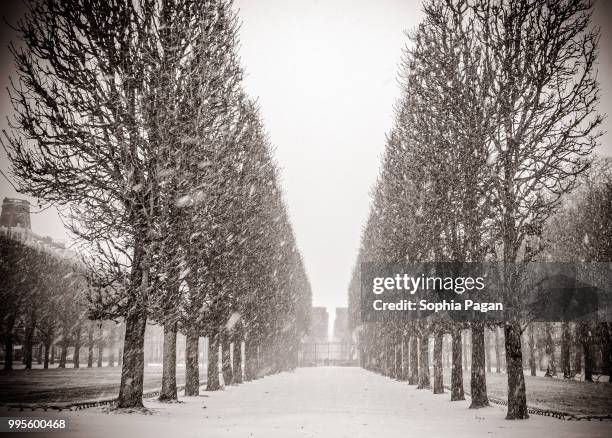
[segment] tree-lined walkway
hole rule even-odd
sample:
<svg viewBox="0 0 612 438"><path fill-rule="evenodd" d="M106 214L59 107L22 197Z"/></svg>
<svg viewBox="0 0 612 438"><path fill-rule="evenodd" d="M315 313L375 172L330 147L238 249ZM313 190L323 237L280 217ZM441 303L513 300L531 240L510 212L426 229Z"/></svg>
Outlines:
<svg viewBox="0 0 612 438"><path fill-rule="evenodd" d="M335 437L393 437L424 436L480 437L553 436L557 438L579 436L602 437L609 436L611 426L609 422L571 422L536 416L526 421L504 421L505 410L497 406L476 410L467 409L469 402L451 402L445 397L357 368L318 367L270 376L219 392L205 393L201 396L181 398L185 403L165 404L152 400L145 403L154 415L112 415L112 422L102 408L94 408L83 411L62 413L68 420L70 427L66 436L87 436L91 437L128 436L169 437L179 433L181 437Z"/></svg>

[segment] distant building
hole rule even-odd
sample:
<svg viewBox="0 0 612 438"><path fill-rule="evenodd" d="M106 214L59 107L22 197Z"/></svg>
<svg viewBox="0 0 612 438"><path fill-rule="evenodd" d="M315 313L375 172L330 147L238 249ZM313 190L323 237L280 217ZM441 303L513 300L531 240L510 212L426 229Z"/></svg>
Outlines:
<svg viewBox="0 0 612 438"><path fill-rule="evenodd" d="M316 366L327 365L342 366L355 364L354 349L351 336L348 327L348 308L336 308L333 330L333 337L329 341L328 334L329 316L325 307L313 307L312 311L310 331L308 338L301 345L299 360L300 366Z"/></svg>
<svg viewBox="0 0 612 438"><path fill-rule="evenodd" d="M55 241L50 236L41 236L33 232L31 228L30 211L30 202L24 199L10 198L5 197L2 204L2 208L0 214L0 233L13 239L38 248L48 250L59 256L63 257L74 258L75 254L70 251L67 251L64 243Z"/></svg>
<svg viewBox="0 0 612 438"><path fill-rule="evenodd" d="M314 343L322 343L328 341L328 336L329 316L326 307L313 307L312 309L309 338L309 342Z"/></svg>
<svg viewBox="0 0 612 438"><path fill-rule="evenodd" d="M23 228L31 231L30 210L30 204L27 200L5 197L2 204L2 209L0 215L0 226L10 228Z"/></svg>
<svg viewBox="0 0 612 438"><path fill-rule="evenodd" d="M351 342L351 337L349 332L348 323L348 307L339 307L335 309L336 311L333 330L333 335L334 341L341 342Z"/></svg>

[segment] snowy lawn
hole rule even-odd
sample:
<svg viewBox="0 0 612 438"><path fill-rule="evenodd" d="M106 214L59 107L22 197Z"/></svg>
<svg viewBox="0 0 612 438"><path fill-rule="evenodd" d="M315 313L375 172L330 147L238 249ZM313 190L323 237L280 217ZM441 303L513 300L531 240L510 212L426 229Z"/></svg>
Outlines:
<svg viewBox="0 0 612 438"><path fill-rule="evenodd" d="M607 382L588 382L536 376L532 376L525 374L528 405L532 406L579 414L606 415L612 412L612 385ZM489 395L503 400L507 399L507 375L503 373L487 373L487 390ZM464 375L464 388L469 391L470 387L470 375L467 371ZM444 380L446 385L450 385L450 372L445 370Z"/></svg>
<svg viewBox="0 0 612 438"><path fill-rule="evenodd" d="M504 408L494 406L478 410L468 410L468 402L450 402L448 394L438 395L356 368L319 367L300 369L293 373L284 373L212 393L203 392L200 397L181 397L181 404L164 404L149 399L145 405L153 411L153 415L107 413L101 408L72 412L51 413L35 412L36 416L68 418L70 430L61 436L78 437L148 437L152 438L187 437L256 437L269 438L308 437L420 437L425 438L448 437L556 437L612 437L612 422L563 421L547 417L533 416L527 421L506 421ZM50 438L60 434L49 433Z"/></svg>
<svg viewBox="0 0 612 438"><path fill-rule="evenodd" d="M119 384L121 377L121 366L94 368L41 369L6 371L0 371L0 403L43 403L77 401L117 397L119 390ZM145 366L144 390L152 390L161 387L162 366ZM185 370L184 365L177 365L177 379L178 385L184 383ZM205 367L200 366L201 378L205 382Z"/></svg>

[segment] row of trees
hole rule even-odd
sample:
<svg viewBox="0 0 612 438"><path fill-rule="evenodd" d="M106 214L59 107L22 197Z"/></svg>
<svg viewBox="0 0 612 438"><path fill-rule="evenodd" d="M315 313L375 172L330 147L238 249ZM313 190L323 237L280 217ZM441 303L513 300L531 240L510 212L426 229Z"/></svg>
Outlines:
<svg viewBox="0 0 612 438"><path fill-rule="evenodd" d="M308 324L311 292L279 186L277 169L255 103L244 93L237 53L237 19L228 0L144 0L137 2L86 2L74 0L63 2L35 2L19 27L22 46L12 48L18 72L10 91L16 116L3 141L12 164L11 171L21 191L62 207L88 261L90 318L122 320L125 326L123 364L118 407L142 407L144 331L148 320L164 326L164 398L175 398L176 333L181 330L187 337L187 394L195 393L199 385L197 341L201 335L209 338L208 389L218 389L217 353L222 345L223 363L228 363L230 346L246 343L246 358L266 358L268 373L296 366L297 346ZM260 360L252 366L265 366Z"/></svg>
<svg viewBox="0 0 612 438"><path fill-rule="evenodd" d="M572 323L567 322L557 323L547 323L531 323L523 333L523 343L526 353L523 364L524 368L529 368L531 376L535 376L538 369L546 372L546 376L553 377L574 378L578 375L584 375L584 381L593 381L594 373L609 375L612 370L610 343L610 329L607 322L597 324L588 322Z"/></svg>
<svg viewBox="0 0 612 438"><path fill-rule="evenodd" d="M408 354L409 381L422 387L430 387L428 353L430 335L434 340L433 392L444 392L441 372L442 336L451 333L453 365L451 384L451 401L464 399L460 330L471 329L471 408L487 405L484 338L485 324L481 322L452 323L447 320L423 320L406 323L376 323L361 325L359 314L359 271L361 262L474 262L497 261L506 265L537 260L545 246L542 232L548 220L559 208L563 195L573 189L579 176L587 169L602 118L595 111L600 96L595 70L598 34L590 27L591 2L443 0L425 2L425 19L410 36L399 75L403 94L396 107L395 124L388 138L380 176L374 189L371 212L363 232L360 252L348 292L354 329L358 331L364 366L380 370L380 354ZM499 323L503 327L508 381L508 419L528 418L521 341L525 325L518 317ZM505 303L516 301L513 279L508 277Z"/></svg>
<svg viewBox="0 0 612 438"><path fill-rule="evenodd" d="M541 376L571 379L582 378L586 381L592 381L610 373L610 357L609 331L603 331L608 328L606 324L559 323L547 322L531 322L524 331L522 338L523 349L526 353L523 357L523 368L529 371L531 376ZM398 344L389 343L386 350L383 346L373 355L362 357L362 366L369 362L368 367L382 374L401 380L410 380L410 342L402 344L401 339L397 339ZM506 370L503 334L497 325L485 330L485 346L486 372L502 373ZM461 343L462 371L470 370L471 342L469 329L461 330ZM445 333L441 342L441 360L443 369L452 369L452 335ZM418 382L418 366L415 366L413 382ZM430 345L428 361L432 362L433 350ZM419 351L417 347L416 352L417 365L419 358Z"/></svg>
<svg viewBox="0 0 612 438"><path fill-rule="evenodd" d="M565 195L560 209L550 219L542 231L542 244L543 248L541 259L565 262L611 262L612 255L612 159L608 158L596 157L588 170L580 176L579 184L573 192ZM594 369L612 376L612 328L611 321L604 321L596 323L586 321L576 323L573 328L568 322L556 327L547 327L544 331L548 346L557 333L561 345L560 366L564 375L581 371L579 358L575 359L574 366L571 365L569 341L573 340L579 345L583 358L585 380L591 380Z"/></svg>
<svg viewBox="0 0 612 438"><path fill-rule="evenodd" d="M2 275L0 326L4 350L4 369L9 370L13 368L13 348L17 345L23 345L22 359L27 369L32 368L35 347L39 347L37 356L44 364L45 369L55 358L53 347L57 344L60 348L59 367L66 367L67 347L81 344L85 325L84 286L86 282L79 262L67 251L37 242L30 238L27 230L3 228L0 234L0 268ZM76 367L79 364L78 353L74 358Z"/></svg>

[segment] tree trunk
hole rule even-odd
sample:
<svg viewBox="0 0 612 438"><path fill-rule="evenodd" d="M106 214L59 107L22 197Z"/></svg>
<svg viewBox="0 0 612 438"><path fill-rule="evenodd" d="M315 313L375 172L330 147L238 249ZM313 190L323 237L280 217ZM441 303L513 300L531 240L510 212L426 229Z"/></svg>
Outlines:
<svg viewBox="0 0 612 438"><path fill-rule="evenodd" d="M4 341L5 349L4 370L13 370L13 333L8 333L5 337Z"/></svg>
<svg viewBox="0 0 612 438"><path fill-rule="evenodd" d="M163 353L162 387L159 397L159 401L173 401L177 400L176 367L176 358L177 321L164 324Z"/></svg>
<svg viewBox="0 0 612 438"><path fill-rule="evenodd" d="M269 365L267 359L267 354L268 350L267 345L267 341L263 340L258 345L257 355L258 365L258 372L257 377L260 378L268 375L268 367Z"/></svg>
<svg viewBox="0 0 612 438"><path fill-rule="evenodd" d="M245 380L249 381L257 378L258 372L257 344L251 340L247 339L245 343Z"/></svg>
<svg viewBox="0 0 612 438"><path fill-rule="evenodd" d="M242 362L242 342L239 336L234 337L233 352L233 384L238 384L242 383L243 379Z"/></svg>
<svg viewBox="0 0 612 438"><path fill-rule="evenodd" d="M387 354L388 350L386 341L384 341L379 355L380 359L380 373L385 376L387 375L388 365L388 361Z"/></svg>
<svg viewBox="0 0 612 438"><path fill-rule="evenodd" d="M555 353L554 342L552 338L553 323L545 323L545 352L547 360L547 372L550 372L552 376L556 376L556 370Z"/></svg>
<svg viewBox="0 0 612 438"><path fill-rule="evenodd" d="M452 331L452 360L451 383L451 401L465 400L463 382L462 351L462 342L461 329L455 326Z"/></svg>
<svg viewBox="0 0 612 438"><path fill-rule="evenodd" d="M444 358L444 368L448 370L452 370L452 341L451 336L447 337L445 335L444 340L444 354L443 352Z"/></svg>
<svg viewBox="0 0 612 438"><path fill-rule="evenodd" d="M25 330L24 349L24 361L26 369L32 369L33 355L33 349L34 327L34 323L32 315L28 320L28 323Z"/></svg>
<svg viewBox="0 0 612 438"><path fill-rule="evenodd" d="M222 370L224 385L232 385L233 376L231 358L231 341L230 337L228 333L222 333Z"/></svg>
<svg viewBox="0 0 612 438"><path fill-rule="evenodd" d="M299 347L300 343L299 338L296 333L292 331L292 332L289 336L288 354L286 364L286 371L294 371L298 367L299 361ZM234 341L234 357L236 354L236 349L241 347L241 342ZM234 364L234 379L236 379L237 369ZM344 350L345 346L341 344L341 349ZM242 373L241 372L241 367L238 372Z"/></svg>
<svg viewBox="0 0 612 438"><path fill-rule="evenodd" d="M433 394L440 394L444 393L443 372L442 354L443 352L443 333L440 331L438 331L435 336L434 343L434 377Z"/></svg>
<svg viewBox="0 0 612 438"><path fill-rule="evenodd" d="M593 360L591 347L589 342L585 339L582 344L584 360L584 380L587 381L592 382L593 380L592 376L593 372Z"/></svg>
<svg viewBox="0 0 612 438"><path fill-rule="evenodd" d="M388 341L384 344L382 352L383 356L382 365L382 373L385 377L390 375L391 363L390 357L389 348L390 343Z"/></svg>
<svg viewBox="0 0 612 438"><path fill-rule="evenodd" d="M603 364L603 373L608 375L610 377L607 383L612 383L612 342L610 329L611 329L610 323L604 322L599 324L600 330L600 336L602 340L601 345L601 351Z"/></svg>
<svg viewBox="0 0 612 438"><path fill-rule="evenodd" d="M500 345L499 332L499 327L495 327L495 335L494 339L495 343L496 368L496 373L501 373L501 364L502 358Z"/></svg>
<svg viewBox="0 0 612 438"><path fill-rule="evenodd" d="M93 322L90 322L88 328L88 357L87 366L88 368L92 368L93 364L94 348L94 331Z"/></svg>
<svg viewBox="0 0 612 438"><path fill-rule="evenodd" d="M51 350L50 361L50 365L54 365L55 363L56 348L55 344L51 344L50 348Z"/></svg>
<svg viewBox="0 0 612 438"><path fill-rule="evenodd" d="M394 378L401 381L402 360L401 347L402 349L401 340L400 338L400 342L394 344Z"/></svg>
<svg viewBox="0 0 612 438"><path fill-rule="evenodd" d="M470 409L474 409L489 406L486 384L485 361L485 348L484 325L480 322L471 322L472 344L471 371L471 400ZM522 371L522 363L521 365L521 373Z"/></svg>
<svg viewBox="0 0 612 438"><path fill-rule="evenodd" d="M39 365L43 363L44 350L44 346L42 343L39 343L38 347L37 345L37 362Z"/></svg>
<svg viewBox="0 0 612 438"><path fill-rule="evenodd" d="M506 419L525 419L529 418L527 410L525 381L522 366L521 335L520 327L519 323L513 322L507 322L504 327L506 358L506 363L508 383L508 409Z"/></svg>
<svg viewBox="0 0 612 438"><path fill-rule="evenodd" d="M97 367L102 367L103 357L104 342L104 338L103 323L101 323L98 329L97 350ZM144 342L143 344L143 352L144 350Z"/></svg>
<svg viewBox="0 0 612 438"><path fill-rule="evenodd" d="M523 352L527 352L523 355L523 365L522 363L523 369L530 367L529 366L529 354L526 353L529 352L529 346L528 331L524 330L521 337L521 348Z"/></svg>
<svg viewBox="0 0 612 438"><path fill-rule="evenodd" d="M186 347L185 352L186 356L185 361L185 396L195 396L199 395L199 366L198 362L199 356L199 335L189 332L186 334Z"/></svg>
<svg viewBox="0 0 612 438"><path fill-rule="evenodd" d="M100 343L98 346L97 363L97 367L102 367L103 363L103 347Z"/></svg>
<svg viewBox="0 0 612 438"><path fill-rule="evenodd" d="M395 354L392 338L387 341L385 351L386 366L385 375L389 377L394 378Z"/></svg>
<svg viewBox="0 0 612 438"><path fill-rule="evenodd" d="M389 359L389 375L392 379L396 379L397 377L397 355L396 346L394 338L392 338L391 342L390 342L388 347Z"/></svg>
<svg viewBox="0 0 612 438"><path fill-rule="evenodd" d="M571 334L569 324L568 322L563 322L562 325L561 348L561 366L564 378L568 378L571 377L570 352Z"/></svg>
<svg viewBox="0 0 612 438"><path fill-rule="evenodd" d="M365 353L365 349L362 343L359 343L357 349L358 347L358 357L359 367L366 369L368 369L368 367L366 358Z"/></svg>
<svg viewBox="0 0 612 438"><path fill-rule="evenodd" d="M491 348L490 350L491 344L491 339L490 332L486 330L485 331L485 341L486 363L486 371L487 373L491 373Z"/></svg>
<svg viewBox="0 0 612 438"><path fill-rule="evenodd" d="M537 348L536 348L538 355L536 363L537 369L542 370L543 365L545 357L545 355L543 343L541 339L539 339L535 342L537 343Z"/></svg>
<svg viewBox="0 0 612 438"><path fill-rule="evenodd" d="M410 336L410 370L409 385L417 385L419 380L418 378L419 374L419 370L418 365L419 367L418 352L418 340L416 336Z"/></svg>
<svg viewBox="0 0 612 438"><path fill-rule="evenodd" d="M536 364L535 352L536 348L535 337L535 332L534 323L531 323L529 327L529 333L528 331L529 341L529 363L531 376L536 376L537 371Z"/></svg>
<svg viewBox="0 0 612 438"><path fill-rule="evenodd" d="M391 341L387 342L385 351L386 367L386 372L385 370L387 376L393 378L394 362L395 356L394 351L394 347Z"/></svg>
<svg viewBox="0 0 612 438"><path fill-rule="evenodd" d="M462 331L462 344L463 350L462 354L463 358L463 367L464 371L469 369L468 358L470 356L468 346L468 339L467 337L469 332L467 331Z"/></svg>
<svg viewBox="0 0 612 438"><path fill-rule="evenodd" d="M74 346L73 361L73 368L77 369L80 368L80 355L82 328L82 324L81 320L79 320L76 327L75 332Z"/></svg>
<svg viewBox="0 0 612 438"><path fill-rule="evenodd" d="M269 341L265 340L267 341L262 341L258 348L258 360L259 362L258 377L264 377L270 374L269 349Z"/></svg>
<svg viewBox="0 0 612 438"><path fill-rule="evenodd" d="M574 370L575 374L581 374L582 370L582 347L581 343L582 327L582 323L575 323L574 330Z"/></svg>
<svg viewBox="0 0 612 438"><path fill-rule="evenodd" d="M410 368L409 365L409 340L406 336L402 336L400 350L401 348L401 363L400 376L399 380L404 381L408 381Z"/></svg>
<svg viewBox="0 0 612 438"><path fill-rule="evenodd" d="M271 345L272 341L268 340L261 344L259 351L260 364L260 368L259 373L260 377L264 377L272 374L271 369L272 371L271 360Z"/></svg>
<svg viewBox="0 0 612 438"><path fill-rule="evenodd" d="M75 345L74 349L72 363L73 361L73 368L75 369L79 369L80 367L80 345Z"/></svg>
<svg viewBox="0 0 612 438"><path fill-rule="evenodd" d="M207 380L207 391L215 391L220 389L219 372L219 333L210 333L208 340L208 357Z"/></svg>
<svg viewBox="0 0 612 438"><path fill-rule="evenodd" d="M125 320L125 333L122 371L119 396L117 403L117 408L132 408L143 407L142 399L143 389L144 365L144 338L147 320L146 312L138 306L132 303L130 310Z"/></svg>
<svg viewBox="0 0 612 438"><path fill-rule="evenodd" d="M417 389L425 389L430 387L429 357L429 339L427 334L420 336L419 343L419 353L418 382Z"/></svg>
<svg viewBox="0 0 612 438"><path fill-rule="evenodd" d="M143 393L144 367L144 349L145 333L147 322L147 298L149 291L149 272L148 257L145 250L144 236L147 230L141 229L136 237L131 276L130 280L134 288L129 295L127 303L127 313L125 317L125 331L122 372L119 395L117 402L117 408L139 408L143 407L142 397Z"/></svg>
<svg viewBox="0 0 612 438"><path fill-rule="evenodd" d="M44 369L48 369L49 368L50 358L50 351L52 347L50 343L48 342L46 342L44 346L44 366L43 364Z"/></svg>
<svg viewBox="0 0 612 438"><path fill-rule="evenodd" d="M258 347L258 356L259 370L258 377L263 377L267 376L271 374L270 346L271 340L266 340L261 343Z"/></svg>
<svg viewBox="0 0 612 438"><path fill-rule="evenodd" d="M111 321L110 331L109 329L108 350L108 366L110 367L114 367L115 365L115 355L114 357L115 352L114 348L115 346L116 330L115 324Z"/></svg>
<svg viewBox="0 0 612 438"><path fill-rule="evenodd" d="M276 338L269 340L266 346L266 375L271 375L275 374L279 372L279 353L278 348L279 342L278 338L274 337Z"/></svg>
<svg viewBox="0 0 612 438"><path fill-rule="evenodd" d="M67 340L64 338L62 341L60 349L60 355L59 368L64 368L66 367L67 355Z"/></svg>

